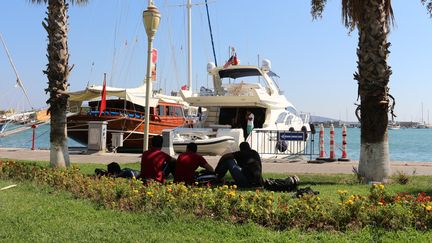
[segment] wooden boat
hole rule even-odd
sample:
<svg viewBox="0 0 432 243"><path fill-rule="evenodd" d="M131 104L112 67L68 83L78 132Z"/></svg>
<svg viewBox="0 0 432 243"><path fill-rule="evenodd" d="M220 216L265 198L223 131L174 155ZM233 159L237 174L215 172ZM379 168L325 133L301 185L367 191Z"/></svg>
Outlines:
<svg viewBox="0 0 432 243"><path fill-rule="evenodd" d="M112 143L111 141L113 133L123 133L123 146L116 149L117 151L130 152L142 152L143 146L143 141L145 117L145 102L144 96L146 88L142 87L131 89L123 89L106 87L107 97L112 97L106 101L106 110L100 113L98 108L100 100L94 100L94 98L100 96L102 86L91 86L82 91L70 93L70 107L78 112L68 116L67 121L67 127L68 137L84 145L87 145L88 139L88 122L93 121L107 121L107 148L112 149ZM178 97L157 94L150 98L150 116L149 136L160 135L164 129L170 129L188 124L189 121L184 117L184 107L185 103ZM82 102L88 99L88 107L83 107Z"/></svg>

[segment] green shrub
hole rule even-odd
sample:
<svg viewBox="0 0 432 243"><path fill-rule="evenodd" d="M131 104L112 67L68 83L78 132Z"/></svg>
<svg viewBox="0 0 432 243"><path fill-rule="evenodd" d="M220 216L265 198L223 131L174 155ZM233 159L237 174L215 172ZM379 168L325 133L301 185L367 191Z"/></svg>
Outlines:
<svg viewBox="0 0 432 243"><path fill-rule="evenodd" d="M251 222L276 229L290 229L294 228L305 229L337 230L341 231L364 228L368 225L386 229L404 229L410 227L427 230L432 228L432 206L431 197L423 193L413 195L406 193L392 195L387 192L383 184L374 184L367 195L352 195L346 190L338 190L339 200L335 202L328 200L324 200L315 195L306 195L297 199L286 193L276 193L262 190L248 191L237 190L236 186L202 187L171 183L165 184L151 182L144 185L141 180L104 177L98 177L85 175L77 168L63 170L46 168L33 164L23 164L12 161L0 161L0 179L29 180L42 185L48 185L55 189L70 192L74 197L88 199L102 207L126 211L157 211L176 214L193 214L199 217L206 217L225 220L236 223Z"/></svg>

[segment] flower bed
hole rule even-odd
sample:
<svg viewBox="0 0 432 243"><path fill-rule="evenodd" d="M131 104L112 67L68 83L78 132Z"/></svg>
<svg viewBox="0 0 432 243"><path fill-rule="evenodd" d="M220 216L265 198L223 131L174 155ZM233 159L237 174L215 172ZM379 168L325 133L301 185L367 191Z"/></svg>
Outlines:
<svg viewBox="0 0 432 243"><path fill-rule="evenodd" d="M338 203L330 200L322 200L319 196L307 195L298 199L292 197L290 193L277 193L260 190L248 191L239 190L234 186L205 187L187 186L183 184L162 184L153 182L144 186L140 180L133 179L129 180L120 178L98 177L84 175L76 168L65 170L57 170L43 167L33 164L24 164L11 161L0 161L0 178L32 181L38 184L51 186L57 190L64 190L69 192L77 198L86 198L106 208L129 211L147 211L158 212L168 210L180 214L193 214L199 217L208 217L238 223L250 221L265 226L277 229L285 229L289 228L339 230L356 229L370 225L388 229L402 229L410 227L425 230L432 229L432 206L431 197L423 193L412 195L405 193L390 195L382 184L372 185L367 195L350 195L348 191L340 190L336 192L339 196Z"/></svg>

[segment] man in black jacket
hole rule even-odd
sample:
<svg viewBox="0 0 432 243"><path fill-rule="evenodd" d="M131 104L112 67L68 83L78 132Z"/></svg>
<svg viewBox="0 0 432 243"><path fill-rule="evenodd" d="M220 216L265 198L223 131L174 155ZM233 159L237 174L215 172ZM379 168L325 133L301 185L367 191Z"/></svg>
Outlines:
<svg viewBox="0 0 432 243"><path fill-rule="evenodd" d="M239 147L240 147L240 151L235 152L226 154L222 156L217 165L215 169L216 174L218 179L222 179L228 171L229 171L236 184L240 187L259 187L263 185L261 157L259 155L255 150L251 149L249 143L245 142L242 142Z"/></svg>
<svg viewBox="0 0 432 243"><path fill-rule="evenodd" d="M262 166L261 159L257 151L251 149L249 143L243 141L240 145L240 151L235 152L223 155L219 161L215 171L217 175L217 179L221 180L229 170L236 184L240 187L246 188L251 187L263 187L268 190L275 191L291 191L296 190L300 180L297 176L291 176L285 179L262 179Z"/></svg>

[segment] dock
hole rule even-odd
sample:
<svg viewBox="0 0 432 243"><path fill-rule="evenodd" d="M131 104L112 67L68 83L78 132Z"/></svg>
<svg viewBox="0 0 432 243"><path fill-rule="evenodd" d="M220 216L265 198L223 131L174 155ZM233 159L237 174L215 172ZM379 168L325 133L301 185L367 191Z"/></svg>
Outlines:
<svg viewBox="0 0 432 243"><path fill-rule="evenodd" d="M289 161L281 159L264 159L262 164L263 172L266 173L299 174L311 173L312 174L352 174L353 167L358 167L358 161L342 162L329 162L318 164L310 164L305 160ZM70 150L70 158L71 162L76 164L83 163L92 163L105 165L115 161L120 164L133 163L138 163L140 160L140 154L118 153L87 153L83 150ZM26 160L43 161L49 161L50 157L50 150L34 150L19 148L0 148L0 159ZM432 175L432 162L417 162L391 161L391 165L392 173L402 172L408 175ZM219 160L220 156L204 156L211 166L215 167Z"/></svg>

